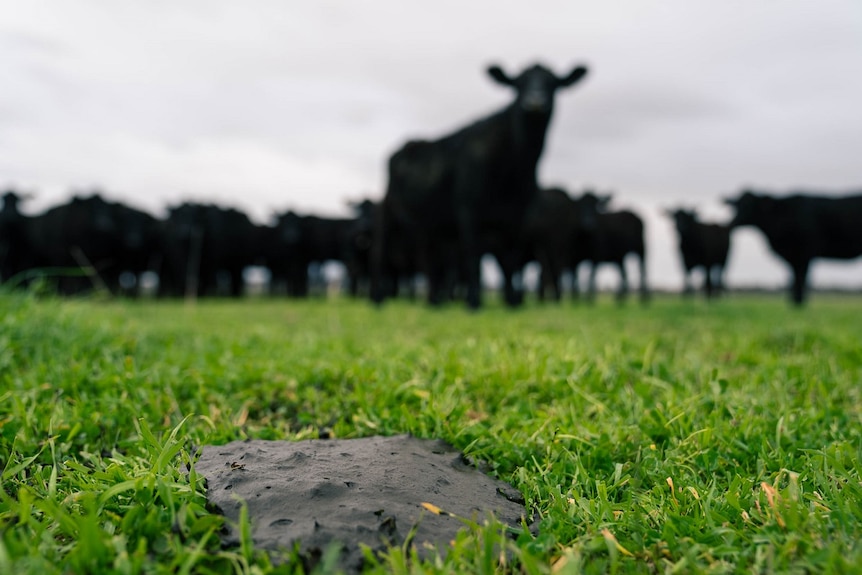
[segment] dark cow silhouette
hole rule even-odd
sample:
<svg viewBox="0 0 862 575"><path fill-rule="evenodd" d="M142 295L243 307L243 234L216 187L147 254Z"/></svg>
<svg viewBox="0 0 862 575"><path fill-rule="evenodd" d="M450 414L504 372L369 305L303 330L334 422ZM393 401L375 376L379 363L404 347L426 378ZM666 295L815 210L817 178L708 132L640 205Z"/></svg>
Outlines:
<svg viewBox="0 0 862 575"><path fill-rule="evenodd" d="M243 271L248 267L257 264L262 257L258 248L263 242L259 240L260 228L252 223L246 214L233 208L224 208L216 205L187 202L168 209L169 214L162 227L162 248L164 259L159 274L160 283L159 290L160 295L174 297L190 297L220 295L241 296L244 286Z"/></svg>
<svg viewBox="0 0 862 575"><path fill-rule="evenodd" d="M271 273L271 282L273 293L284 289L290 297L305 297L308 293L308 269L309 261L305 251L303 233L303 223L304 217L292 211L287 211L281 214L276 214L274 218L274 225L266 231L266 238L263 243L265 262Z"/></svg>
<svg viewBox="0 0 862 575"><path fill-rule="evenodd" d="M579 206L562 188L546 188L540 190L530 207L526 218L524 236L527 243L528 259L538 262L540 266L540 276L537 291L540 300L544 300L549 291L554 300L559 301L562 294L562 286L561 281L564 270L570 267L575 238L579 223Z"/></svg>
<svg viewBox="0 0 862 575"><path fill-rule="evenodd" d="M690 275L695 268L702 268L704 272L704 289L707 299L719 295L723 290L723 275L728 256L730 244L730 225L700 222L694 210L677 209L666 212L674 221L679 239L679 245L684 271L684 294L693 294Z"/></svg>
<svg viewBox="0 0 862 575"><path fill-rule="evenodd" d="M21 202L28 199L29 195L19 193L13 190L8 190L2 195L3 205L0 214L0 281L8 282L18 274L35 265L29 231L31 218L20 212L19 206ZM17 278L16 283L22 278Z"/></svg>
<svg viewBox="0 0 862 575"><path fill-rule="evenodd" d="M286 283L288 295L302 297L308 295L311 270L319 271L320 265L331 260L345 264L351 286L351 293L356 293L361 275L368 276L368 260L371 247L374 210L373 202L356 205L358 215L354 218L329 218L312 215L301 215L290 211L277 215L275 225L269 233L271 241L267 242L267 263L273 275L274 285ZM318 284L323 281L316 278Z"/></svg>
<svg viewBox="0 0 862 575"><path fill-rule="evenodd" d="M54 207L31 219L29 236L34 256L34 264L40 267L63 269L57 279L60 292L66 294L80 293L91 288L105 289L113 293L124 292L120 280L122 273L129 273L135 278L148 269L157 247L157 219L151 215L120 203L107 201L97 192L87 196L76 195L67 203ZM76 268L82 273L72 273Z"/></svg>
<svg viewBox="0 0 862 575"><path fill-rule="evenodd" d="M541 65L533 65L513 79L497 66L490 67L487 72L496 82L516 89L515 101L500 111L438 140L410 141L391 156L388 164L389 180L375 236L372 298L379 303L386 296L382 281L384 268L391 259L393 247L406 243L415 247L416 259L429 278L429 301L442 301L439 269L455 269L457 276L465 279L467 304L474 309L481 305L480 259L484 250L497 254L506 284L506 302L517 306L522 296L513 286L512 278L523 259L517 252L523 249L522 229L526 212L538 189L536 171L553 111L554 95L558 89L575 84L585 76L587 69L579 65L562 79Z"/></svg>
<svg viewBox="0 0 862 575"><path fill-rule="evenodd" d="M373 243L374 223L379 207L376 203L368 199L357 202L353 202L349 204L355 215L347 233L346 252L345 264L349 282L348 291L351 296L356 297L361 292L369 292L372 266L371 255Z"/></svg>
<svg viewBox="0 0 862 575"><path fill-rule="evenodd" d="M577 273L579 265L587 261L590 265L588 285L588 301L594 301L596 289L595 281L598 265L605 263L615 264L620 274L620 282L617 294L617 301L622 302L628 294L628 280L625 265L626 256L633 253L638 259L640 285L639 289L641 301L646 302L649 297L646 275L644 228L641 218L632 212L626 210L615 212L604 211L611 199L610 195L598 196L591 192L586 192L577 200L582 220L587 223L581 225L575 237L572 260L573 276L573 291L577 296Z"/></svg>
<svg viewBox="0 0 862 575"><path fill-rule="evenodd" d="M782 197L745 190L737 198L727 199L726 203L737 210L730 226L754 226L762 231L773 251L788 264L793 275L790 291L792 300L796 305L803 305L807 295L807 276L811 261L816 258L853 259L862 256L862 194L835 197L798 193Z"/></svg>

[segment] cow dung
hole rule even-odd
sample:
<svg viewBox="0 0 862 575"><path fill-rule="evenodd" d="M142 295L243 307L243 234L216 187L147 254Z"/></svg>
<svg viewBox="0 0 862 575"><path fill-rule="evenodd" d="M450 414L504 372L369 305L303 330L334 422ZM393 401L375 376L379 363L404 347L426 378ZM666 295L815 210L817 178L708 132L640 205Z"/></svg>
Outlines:
<svg viewBox="0 0 862 575"><path fill-rule="evenodd" d="M443 556L450 542L465 524L459 517L481 522L491 514L501 523L517 528L525 515L524 499L512 486L478 471L462 454L444 441L419 439L408 435L354 439L311 440L295 442L255 440L236 441L222 446L205 446L196 465L197 472L206 478L208 503L227 518L230 526L221 536L226 547L239 544L237 529L242 502L246 502L254 547L268 551L276 563L296 546L305 565L313 567L333 542L340 547L340 568L353 572L361 571L363 560L360 543L377 553L402 544L414 528L412 543L421 558L434 549ZM455 515L433 514L435 507Z"/></svg>

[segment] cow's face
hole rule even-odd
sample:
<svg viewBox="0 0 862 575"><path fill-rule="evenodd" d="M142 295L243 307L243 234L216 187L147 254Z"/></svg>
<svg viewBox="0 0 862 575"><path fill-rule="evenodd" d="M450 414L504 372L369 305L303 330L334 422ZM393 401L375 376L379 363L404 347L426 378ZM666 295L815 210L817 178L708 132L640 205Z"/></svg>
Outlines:
<svg viewBox="0 0 862 575"><path fill-rule="evenodd" d="M768 217L773 205L773 198L755 193L751 191L746 190L737 198L726 199L725 203L734 208L736 212L734 217L730 223L730 227L753 225L757 225L763 221L764 217Z"/></svg>
<svg viewBox="0 0 862 575"><path fill-rule="evenodd" d="M611 194L603 195L597 195L590 191L585 193L575 201L577 218L577 223L581 230L586 231L593 231L598 225L598 214L606 210L612 198Z"/></svg>
<svg viewBox="0 0 862 575"><path fill-rule="evenodd" d="M573 85L582 79L587 74L587 68L580 66L576 67L566 76L561 78L545 67L537 64L526 69L518 76L513 78L509 76L498 66L491 66L488 70L489 75L498 83L513 87L517 92L516 103L519 108L525 112L533 114L549 114L553 108L553 101L556 90Z"/></svg>
<svg viewBox="0 0 862 575"><path fill-rule="evenodd" d="M684 234L691 230L697 220L696 213L692 210L676 209L678 210L669 211L668 214L674 221L677 229L681 234Z"/></svg>

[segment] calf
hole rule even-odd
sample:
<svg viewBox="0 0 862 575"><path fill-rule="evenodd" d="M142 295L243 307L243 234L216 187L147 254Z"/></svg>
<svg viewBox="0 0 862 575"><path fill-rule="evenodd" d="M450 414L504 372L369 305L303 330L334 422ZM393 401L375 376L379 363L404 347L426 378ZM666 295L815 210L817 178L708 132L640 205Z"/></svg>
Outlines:
<svg viewBox="0 0 862 575"><path fill-rule="evenodd" d="M689 277L695 268L704 268L704 287L707 299L719 295L723 288L723 275L729 251L730 241L730 226L718 224L700 222L694 210L677 209L666 212L674 220L678 235L684 270L684 294L694 293Z"/></svg>
<svg viewBox="0 0 862 575"><path fill-rule="evenodd" d="M572 262L575 279L579 263L590 262L590 271L588 289L588 297L590 301L594 300L596 288L595 281L598 266L603 263L610 263L616 265L620 274L620 282L617 294L617 302L623 302L628 292L628 280L625 265L626 256L633 253L638 259L641 301L645 303L649 297L646 278L644 228L641 218L630 211L604 212L611 196L600 197L589 192L578 198L579 210L582 224L574 242ZM577 290L577 278L575 281L575 290Z"/></svg>

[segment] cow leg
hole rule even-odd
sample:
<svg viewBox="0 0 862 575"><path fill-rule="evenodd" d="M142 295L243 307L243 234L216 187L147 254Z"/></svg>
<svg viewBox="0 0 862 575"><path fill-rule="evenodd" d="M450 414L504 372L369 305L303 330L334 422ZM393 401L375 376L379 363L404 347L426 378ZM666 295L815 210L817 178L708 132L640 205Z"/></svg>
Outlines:
<svg viewBox="0 0 862 575"><path fill-rule="evenodd" d="M236 298L241 297L244 287L243 268L233 269L230 272L230 283L231 297Z"/></svg>
<svg viewBox="0 0 862 575"><path fill-rule="evenodd" d="M520 306L523 302L524 297L523 290L516 285L516 276L519 270L519 266L511 264L513 262L507 262L501 266L504 282L505 301L509 307L515 307Z"/></svg>
<svg viewBox="0 0 862 575"><path fill-rule="evenodd" d="M546 293L547 285L547 271L545 267L540 265L540 270L539 279L537 287L537 297L540 302L544 302Z"/></svg>
<svg viewBox="0 0 862 575"><path fill-rule="evenodd" d="M372 302L379 305L385 300L387 290L384 287L384 264L386 241L385 216L385 207L381 205L378 217L374 218L373 225L373 231L371 251L370 257L371 261L370 296Z"/></svg>
<svg viewBox="0 0 862 575"><path fill-rule="evenodd" d="M683 296L687 298L691 297L694 293L694 289L692 285L691 276L692 271L689 267L684 270L683 287Z"/></svg>
<svg viewBox="0 0 862 575"><path fill-rule="evenodd" d="M639 264L640 286L639 290L641 303L646 303L649 301L650 297L647 279L645 255L641 254L639 256Z"/></svg>
<svg viewBox="0 0 862 575"><path fill-rule="evenodd" d="M806 298L807 276L810 260L805 260L792 264L793 275L792 292L792 301L797 306L804 304Z"/></svg>
<svg viewBox="0 0 862 575"><path fill-rule="evenodd" d="M572 299L576 300L580 299L580 287L578 274L579 272L579 265L574 265L571 272L571 289Z"/></svg>
<svg viewBox="0 0 862 575"><path fill-rule="evenodd" d="M704 280L704 284L705 294L707 299L711 299L713 296L713 292L712 271L710 266L706 265L705 268Z"/></svg>
<svg viewBox="0 0 862 575"><path fill-rule="evenodd" d="M543 282L550 291L552 296L556 302L560 302L562 293L561 282L562 273L559 267L552 257L546 257L545 261L542 265L542 272Z"/></svg>
<svg viewBox="0 0 862 575"><path fill-rule="evenodd" d="M627 296L629 287L628 285L628 281L624 258L617 262L617 266L620 274L620 282L616 298L618 303L623 303Z"/></svg>
<svg viewBox="0 0 862 575"><path fill-rule="evenodd" d="M724 291L723 275L724 271L723 266L719 265L715 267L715 271L714 288L715 296L718 297L722 295Z"/></svg>
<svg viewBox="0 0 862 575"><path fill-rule="evenodd" d="M466 285L466 303L469 308L475 310L481 306L481 281L480 256L473 218L467 209L461 208L457 214L459 237L462 253L462 259Z"/></svg>
<svg viewBox="0 0 862 575"><path fill-rule="evenodd" d="M588 281L587 294L587 302L591 304L595 302L596 294L596 278L598 266L598 262L590 262L590 269Z"/></svg>

